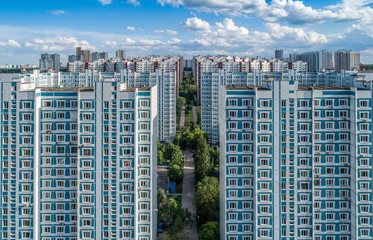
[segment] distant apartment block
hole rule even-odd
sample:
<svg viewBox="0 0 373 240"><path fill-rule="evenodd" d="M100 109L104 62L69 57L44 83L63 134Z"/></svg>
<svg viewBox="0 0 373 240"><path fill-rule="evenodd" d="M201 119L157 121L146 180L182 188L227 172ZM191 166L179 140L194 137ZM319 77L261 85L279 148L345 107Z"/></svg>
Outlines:
<svg viewBox="0 0 373 240"><path fill-rule="evenodd" d="M290 60L291 62L295 62L299 61L306 62L309 64L309 72L315 72L331 70L333 69L333 56L332 52L325 50L321 50L323 51L307 52L299 54L296 53L290 54Z"/></svg>
<svg viewBox="0 0 373 240"><path fill-rule="evenodd" d="M39 61L39 68L41 72L44 72L50 70L59 71L60 69L60 55L58 54L50 54L44 53L46 54L41 54L41 57Z"/></svg>
<svg viewBox="0 0 373 240"><path fill-rule="evenodd" d="M298 78L279 79L275 77L262 83L257 83L250 86L220 86L219 99L219 115L213 115L219 118L220 146L220 220L221 240L290 239L321 240L354 240L373 239L372 171L372 85L371 81L365 82L360 79L347 79L339 84L330 78L323 83L319 82L307 83Z"/></svg>
<svg viewBox="0 0 373 240"><path fill-rule="evenodd" d="M360 54L359 52L344 50L338 50L334 55L335 66L335 70L336 72L340 72L343 70L352 71L350 70L355 70L359 71L360 69Z"/></svg>
<svg viewBox="0 0 373 240"><path fill-rule="evenodd" d="M92 59L93 63L95 61L101 60L99 59L107 60L108 58L108 53L106 52L92 52Z"/></svg>
<svg viewBox="0 0 373 240"><path fill-rule="evenodd" d="M0 239L138 239L145 240L156 239L156 185L157 110L157 87L128 87L126 83L117 82L112 78L96 79L88 86L54 86L55 82L39 83L40 78L32 80L22 77L12 81L5 80L0 82L0 109L2 114L0 127L1 139L0 178L1 184L0 195L1 199L0 232Z"/></svg>
<svg viewBox="0 0 373 240"><path fill-rule="evenodd" d="M275 59L281 60L282 58L283 60L283 49L276 49L275 52Z"/></svg>
<svg viewBox="0 0 373 240"><path fill-rule="evenodd" d="M259 71L265 73L269 73L286 72L289 70L293 70L297 72L308 72L309 67L307 62L295 61L297 62L290 62L282 60L274 59L248 58L230 57L224 56L220 57L216 56L208 57L202 56L198 56L193 59L194 64L193 69L193 74L195 81L197 85L197 90L198 100L201 101L202 92L201 94L202 87L201 82L202 75L205 73L216 73L221 70L225 71L229 73L250 73Z"/></svg>
<svg viewBox="0 0 373 240"><path fill-rule="evenodd" d="M126 51L124 50L117 50L116 53L116 58L122 59L126 58Z"/></svg>

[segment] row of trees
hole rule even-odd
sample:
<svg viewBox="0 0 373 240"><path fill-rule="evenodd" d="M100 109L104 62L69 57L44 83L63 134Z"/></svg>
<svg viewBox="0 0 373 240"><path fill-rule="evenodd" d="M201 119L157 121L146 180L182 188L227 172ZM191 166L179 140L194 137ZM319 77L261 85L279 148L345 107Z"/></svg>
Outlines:
<svg viewBox="0 0 373 240"><path fill-rule="evenodd" d="M183 79L182 83L179 89L179 95L180 97L184 97L187 101L187 103L189 103L194 102L196 105L197 101L197 87L194 81L193 77L192 77L188 74L184 72Z"/></svg>
<svg viewBox="0 0 373 240"><path fill-rule="evenodd" d="M184 150L187 146L193 149L196 149L197 147L198 140L201 136L207 140L208 136L206 132L204 132L199 128L192 125L188 125L183 127L180 132L179 131L174 139L174 144L179 145Z"/></svg>
<svg viewBox="0 0 373 240"><path fill-rule="evenodd" d="M179 97L181 96L177 97L176 102L176 110L177 116L180 116L181 115L181 111L183 107L184 107L187 102L187 101L185 97Z"/></svg>
<svg viewBox="0 0 373 240"><path fill-rule="evenodd" d="M216 168L219 164L219 148L215 147L209 147L207 143L207 137L200 135L196 140L196 155L194 159L196 187L195 200L197 213L199 221L198 223L199 227L199 240L210 240L219 239L219 203L220 199L219 194L219 179L216 177L217 173Z"/></svg>

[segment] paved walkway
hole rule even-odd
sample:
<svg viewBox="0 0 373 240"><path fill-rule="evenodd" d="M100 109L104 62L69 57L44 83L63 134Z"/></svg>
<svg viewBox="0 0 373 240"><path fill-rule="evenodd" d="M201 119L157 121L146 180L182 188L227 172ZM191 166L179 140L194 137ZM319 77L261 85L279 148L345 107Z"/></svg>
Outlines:
<svg viewBox="0 0 373 240"><path fill-rule="evenodd" d="M182 204L183 208L187 208L192 214L193 219L196 219L196 208L194 204L195 190L194 167L194 161L193 154L189 148L188 148L182 152L185 154L184 169L183 191L182 200ZM198 240L198 237L196 223L194 222L192 226L188 226L184 232L186 236L188 236L190 240ZM197 123L197 114L196 109L197 108L193 107L194 122ZM185 117L185 109L183 109L184 115Z"/></svg>
<svg viewBox="0 0 373 240"><path fill-rule="evenodd" d="M197 125L198 117L197 113L197 109L196 106L193 106L193 116L195 125Z"/></svg>
<svg viewBox="0 0 373 240"><path fill-rule="evenodd" d="M183 191L182 200L182 204L183 208L187 208L192 214L193 219L196 219L196 209L194 203L195 190L194 167L194 160L192 156L193 154L190 149L187 149L182 152L185 154L184 169ZM192 223L194 224L190 227L189 225L184 232L186 236L188 236L190 240L196 240L198 239L196 223Z"/></svg>
<svg viewBox="0 0 373 240"><path fill-rule="evenodd" d="M185 123L185 109L186 107L184 106L181 111L180 117L179 128L180 129L182 129L184 127Z"/></svg>

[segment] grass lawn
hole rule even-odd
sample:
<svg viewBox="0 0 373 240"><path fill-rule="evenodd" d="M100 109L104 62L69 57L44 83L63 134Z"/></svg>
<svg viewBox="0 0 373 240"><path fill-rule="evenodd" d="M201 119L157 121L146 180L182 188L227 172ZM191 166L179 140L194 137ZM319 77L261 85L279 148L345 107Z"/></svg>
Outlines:
<svg viewBox="0 0 373 240"><path fill-rule="evenodd" d="M176 188L176 193L180 193L181 195L182 191L183 183L181 182L182 183L177 183Z"/></svg>
<svg viewBox="0 0 373 240"><path fill-rule="evenodd" d="M182 196L178 196L174 199L181 205L182 205Z"/></svg>
<svg viewBox="0 0 373 240"><path fill-rule="evenodd" d="M201 109L197 108L196 110L197 114L197 124L200 125L201 123Z"/></svg>
<svg viewBox="0 0 373 240"><path fill-rule="evenodd" d="M179 128L180 122L180 115L177 115L176 120L177 125Z"/></svg>
<svg viewBox="0 0 373 240"><path fill-rule="evenodd" d="M193 110L191 110L186 114L185 119L185 125L189 124L187 123L192 124L194 122L193 115Z"/></svg>

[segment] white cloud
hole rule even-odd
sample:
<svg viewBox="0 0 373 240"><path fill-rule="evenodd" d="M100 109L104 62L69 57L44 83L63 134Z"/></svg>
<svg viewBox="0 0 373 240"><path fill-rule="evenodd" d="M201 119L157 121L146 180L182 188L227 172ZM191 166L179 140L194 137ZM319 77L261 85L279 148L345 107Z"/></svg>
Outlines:
<svg viewBox="0 0 373 240"><path fill-rule="evenodd" d="M88 41L84 40L77 40L76 38L72 37L54 37L56 38L35 39L31 41L27 41L25 44L26 47L33 48L34 50L43 51L50 51L59 52L73 50L77 47L81 47L84 49L96 50L96 48L95 47L90 45Z"/></svg>
<svg viewBox="0 0 373 240"><path fill-rule="evenodd" d="M177 38L173 38L170 40L166 42L169 44L177 44L182 43L182 40L181 40Z"/></svg>
<svg viewBox="0 0 373 240"><path fill-rule="evenodd" d="M196 17L192 17L194 18L188 18L183 24L186 28L194 32L206 33L210 31L210 24L207 22Z"/></svg>
<svg viewBox="0 0 373 240"><path fill-rule="evenodd" d="M112 0L97 0L103 5L108 5L112 3Z"/></svg>
<svg viewBox="0 0 373 240"><path fill-rule="evenodd" d="M105 41L103 45L106 47L114 47L118 45L119 44L115 41L111 41L107 40L108 41Z"/></svg>
<svg viewBox="0 0 373 240"><path fill-rule="evenodd" d="M141 5L139 1L135 0L127 0L127 3L132 5L135 6L140 6Z"/></svg>
<svg viewBox="0 0 373 240"><path fill-rule="evenodd" d="M198 0L157 0L157 2L164 6L164 5L169 4L175 7L182 5L189 9L211 13L227 15L239 15L256 16L267 22L276 22L282 20L295 24L306 24L321 23L327 20L332 20L337 22L344 21L351 21L364 22L373 24L373 9L368 4L373 2L366 0L342 0L341 4L336 4L323 9L315 9L310 6L304 5L303 1L293 0L272 0L269 4L264 0L206 0L202 1Z"/></svg>
<svg viewBox="0 0 373 240"><path fill-rule="evenodd" d="M21 47L21 46L17 41L13 40L9 40L6 42L1 42L0 40L0 47Z"/></svg>
<svg viewBox="0 0 373 240"><path fill-rule="evenodd" d="M155 30L154 32L158 34L174 35L175 35L179 34L175 31L167 29L168 30Z"/></svg>
<svg viewBox="0 0 373 240"><path fill-rule="evenodd" d="M267 29L268 27L270 34L271 32L271 36L277 39L287 39L290 41L295 41L301 44L305 44L309 45L316 44L326 44L328 41L327 37L314 31L306 31L302 28L294 28L286 26L281 26L280 24L276 23L266 23Z"/></svg>
<svg viewBox="0 0 373 240"><path fill-rule="evenodd" d="M135 31L136 30L135 27L129 26L128 25L126 29L130 31Z"/></svg>
<svg viewBox="0 0 373 240"><path fill-rule="evenodd" d="M47 10L48 13L55 15L61 15L66 14L66 11L64 10Z"/></svg>

